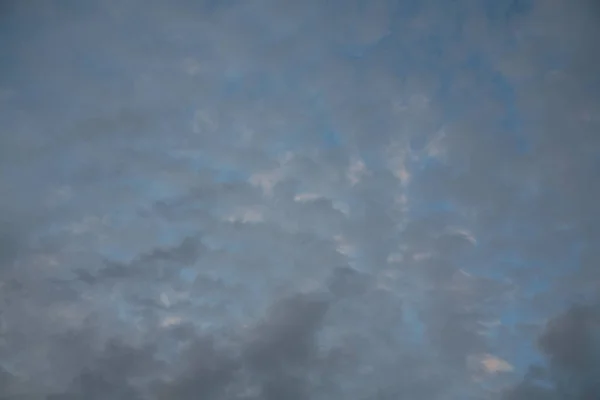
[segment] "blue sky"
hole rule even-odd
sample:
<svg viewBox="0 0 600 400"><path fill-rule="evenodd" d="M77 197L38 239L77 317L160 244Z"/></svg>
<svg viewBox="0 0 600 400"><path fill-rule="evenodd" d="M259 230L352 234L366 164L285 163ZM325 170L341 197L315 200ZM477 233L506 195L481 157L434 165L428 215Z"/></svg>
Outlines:
<svg viewBox="0 0 600 400"><path fill-rule="evenodd" d="M596 49L598 7L588 0L409 1L271 0L187 1L134 0L123 2L61 1L7 1L0 9L0 338L0 395L38 398L193 399L369 399L378 396L420 399L585 399L599 387L588 378L600 367L597 337L600 280L597 208L600 104Z"/></svg>

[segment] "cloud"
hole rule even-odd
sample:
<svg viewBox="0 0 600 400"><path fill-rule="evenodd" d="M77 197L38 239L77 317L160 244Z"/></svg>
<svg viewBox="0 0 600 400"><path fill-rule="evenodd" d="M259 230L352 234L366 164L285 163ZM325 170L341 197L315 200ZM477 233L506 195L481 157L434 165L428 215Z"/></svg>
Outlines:
<svg viewBox="0 0 600 400"><path fill-rule="evenodd" d="M258 336L248 351L248 357L252 365L256 368L269 371L286 369L286 363L301 364L309 360L314 349L314 334L327 309L327 304L325 300L305 298L301 297L290 298L281 304L277 304L270 317L264 324L260 324L257 334Z"/></svg>
<svg viewBox="0 0 600 400"><path fill-rule="evenodd" d="M4 54L0 86L0 143L0 339L1 397L21 393L67 399L89 398L328 399L412 398L416 399L495 398L583 399L599 391L590 378L597 369L595 334L600 276L598 272L598 104L596 47L598 7L590 1L371 1L164 2L132 0L122 4L3 2L1 42ZM583 304L563 312L574 301Z"/></svg>
<svg viewBox="0 0 600 400"><path fill-rule="evenodd" d="M576 305L551 319L546 325L538 340L538 345L547 359L548 368L547 372L534 365L523 379L524 380L505 392L505 399L520 399L527 395L532 396L535 392L541 399L560 399L564 398L585 399L594 396L600 388L596 377L600 367L600 354L598 350L598 334L600 315L596 306Z"/></svg>
<svg viewBox="0 0 600 400"><path fill-rule="evenodd" d="M212 339L208 338L194 343L189 347L188 352L193 358L190 359L185 371L182 376L176 377L173 381L166 383L160 390L161 393L160 398L173 398L190 399L200 397L209 399L218 396L232 380L239 365L237 361L225 352L215 347Z"/></svg>
<svg viewBox="0 0 600 400"><path fill-rule="evenodd" d="M14 232L9 226L4 226L0 235L0 264L2 267L2 269L11 267L12 262L17 258L18 254L18 250L19 244Z"/></svg>
<svg viewBox="0 0 600 400"><path fill-rule="evenodd" d="M597 337L596 333L600 327L600 315L595 308L587 306L575 306L567 311L566 313L555 318L548 323L545 331L539 339L539 346L546 355L550 357L551 362L569 369L578 370L584 370L590 367L596 356L594 349Z"/></svg>
<svg viewBox="0 0 600 400"><path fill-rule="evenodd" d="M486 372L494 374L494 373L507 372L512 372L514 369L514 367L506 361L492 355L487 354L482 357L481 364Z"/></svg>
<svg viewBox="0 0 600 400"><path fill-rule="evenodd" d="M244 223L255 223L263 221L263 215L260 209L254 208L249 208L245 209L244 208L240 209L237 209L226 219L230 222L234 222L238 221Z"/></svg>
<svg viewBox="0 0 600 400"><path fill-rule="evenodd" d="M272 396L286 395L290 398L302 398L309 388L305 376L314 357L318 356L314 347L314 336L328 304L309 294L282 299L262 321L258 321L248 337L240 337L233 347L218 343L217 338L197 333L187 338L176 358L169 357L168 361L160 359L159 349L155 346L128 344L112 339L101 347L88 364L71 382L65 392L48 397L55 399L104 398L145 398L149 393L145 390L151 390L158 394L158 398L173 398L184 399L201 397L208 399L219 398L226 393L235 396L240 396L258 386L263 398L280 398ZM300 376L293 371L300 369ZM86 340L90 343L92 338L87 336Z"/></svg>
<svg viewBox="0 0 600 400"><path fill-rule="evenodd" d="M308 202L317 200L321 198L321 196L317 194L311 193L301 193L303 194L299 194L294 197L294 201L301 202Z"/></svg>

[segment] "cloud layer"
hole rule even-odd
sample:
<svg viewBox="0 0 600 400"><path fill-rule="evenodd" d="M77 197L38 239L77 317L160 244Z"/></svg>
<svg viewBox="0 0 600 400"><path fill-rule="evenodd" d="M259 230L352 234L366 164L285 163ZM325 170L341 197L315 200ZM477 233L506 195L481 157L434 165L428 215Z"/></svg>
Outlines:
<svg viewBox="0 0 600 400"><path fill-rule="evenodd" d="M187 1L4 1L0 15L0 245L0 399L290 399L588 399L600 392L599 251L598 175L600 104L597 46L599 9L593 0L421 1L261 0Z"/></svg>

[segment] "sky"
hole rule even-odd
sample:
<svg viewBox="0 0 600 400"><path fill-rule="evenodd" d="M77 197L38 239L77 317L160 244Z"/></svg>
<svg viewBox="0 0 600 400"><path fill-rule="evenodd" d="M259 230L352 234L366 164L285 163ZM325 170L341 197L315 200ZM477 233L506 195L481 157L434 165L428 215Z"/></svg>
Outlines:
<svg viewBox="0 0 600 400"><path fill-rule="evenodd" d="M7 0L0 2L0 394L1 400L356 400L593 400L600 391L600 215L598 211L600 162L600 5L593 0L106 0Z"/></svg>

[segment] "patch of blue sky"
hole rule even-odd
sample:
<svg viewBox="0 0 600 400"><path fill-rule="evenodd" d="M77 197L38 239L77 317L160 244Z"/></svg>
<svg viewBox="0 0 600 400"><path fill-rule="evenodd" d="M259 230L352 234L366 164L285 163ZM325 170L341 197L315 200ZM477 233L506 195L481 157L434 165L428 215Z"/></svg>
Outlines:
<svg viewBox="0 0 600 400"><path fill-rule="evenodd" d="M528 288L533 293L539 293L549 289L549 283L563 278L568 275L579 262L583 243L578 240L568 246L569 248L565 254L551 258L522 255L517 251L505 251L500 258L493 260L488 260L486 269L478 268L476 270L490 274L499 274L506 272L506 268L509 267L514 271L520 269L525 270L529 269L531 273L543 271L543 275L537 275L541 278L532 281L532 286ZM546 233L532 226L517 226L512 233L506 233L506 235L516 238L521 237L523 241L530 241L535 242L536 235L542 235ZM494 251L494 249L488 247L489 241L482 232L478 237L483 255L488 251Z"/></svg>
<svg viewBox="0 0 600 400"><path fill-rule="evenodd" d="M421 320L418 311L415 307L410 305L405 302L403 306L403 310L402 314L405 322L410 329L410 339L415 343L424 344L426 340L425 335L425 324Z"/></svg>
<svg viewBox="0 0 600 400"><path fill-rule="evenodd" d="M119 82L119 84L127 85L131 82L127 79L124 79L122 66L117 63L116 64L114 59L106 56L100 48L95 51L89 52L79 52L78 57L74 58L73 63L73 67L80 71L84 72L86 76L95 79L113 82Z"/></svg>
<svg viewBox="0 0 600 400"><path fill-rule="evenodd" d="M517 251L504 250L499 254L494 247L494 240L499 236L507 235L511 236L519 234L525 241L531 235L535 234L535 230L532 226L529 234L525 232L527 227L514 227L514 230L506 231L499 227L499 231L489 233L481 232L477 232L477 237L478 245L476 249L477 254L471 261L464 264L463 269L467 272L475 276L484 277L500 282L508 282L511 276L516 270L523 269L529 269L532 273L539 269L540 265L535 261L528 259ZM539 280L532 282L533 286L527 288L532 293L536 293L544 288L546 284ZM552 280L552 273L546 269L544 275L544 279ZM485 259L485 265L481 265L481 259Z"/></svg>
<svg viewBox="0 0 600 400"><path fill-rule="evenodd" d="M456 212L457 210L456 206L452 202L448 200L439 199L434 201L424 201L414 200L410 201L409 207L408 218L412 220L417 220L419 219L441 214L450 214Z"/></svg>
<svg viewBox="0 0 600 400"><path fill-rule="evenodd" d="M390 36L380 43L381 57L385 58L392 67L397 78L403 80L411 80L415 70L419 71L419 76L432 78L432 82L438 85L435 89L439 91L444 85L448 86L452 82L450 78L455 67L443 56L446 49L452 47L451 43L458 34L458 29L442 30L438 27L424 35L411 37L410 45L407 44L406 39L403 35L394 35ZM453 105L449 102L448 106Z"/></svg>
<svg viewBox="0 0 600 400"><path fill-rule="evenodd" d="M501 73L497 72L493 72L491 79L492 84L499 99L505 108L505 113L500 122L499 126L501 129L499 134L506 135L518 155L525 155L530 153L532 149L532 144L523 131L523 122L517 106L515 89Z"/></svg>
<svg viewBox="0 0 600 400"><path fill-rule="evenodd" d="M321 93L313 93L309 98L309 102L318 121L317 128L320 134L321 141L319 145L322 149L329 150L338 148L344 145L343 135L335 129L331 121L331 111L325 99Z"/></svg>
<svg viewBox="0 0 600 400"><path fill-rule="evenodd" d="M197 149L179 149L179 150L168 152L167 154L174 159L182 162L186 163L191 170L197 172L208 167L208 162L209 158L204 151Z"/></svg>
<svg viewBox="0 0 600 400"><path fill-rule="evenodd" d="M180 270L179 275L180 279L185 282L190 283L194 282L198 276L199 275L199 271L197 268L193 267L187 267Z"/></svg>
<svg viewBox="0 0 600 400"><path fill-rule="evenodd" d="M516 266L531 267L526 260L519 258L517 254L506 254L507 259L490 260L493 264L502 266L498 268L488 265L483 269L477 262L466 262L461 266L465 271L473 275L492 279L501 282L505 282L507 278L506 267L507 262ZM450 201L439 198L426 201L422 200L411 202L409 209L409 219L418 219L441 213L452 214L458 212ZM530 310L519 309L515 307L509 307L499 315L501 324L513 331L521 324L529 322L539 316L533 315ZM499 227L500 231L495 230L486 234L482 233L483 236L478 236L479 247L477 251L485 253L489 251L488 242L494 239L499 234L509 234L517 232L521 235L534 235L539 233L535 227L530 226L528 230L523 231L524 227L513 224L509 226ZM533 343L519 342L519 351L506 358L513 362L517 369L525 370L530 363L542 359ZM549 284L557 275L551 274L547 279L539 280L525 288L527 296L532 296L550 288ZM413 169L417 175L431 168L438 168L442 167L436 159L427 158L419 163L418 168ZM418 181L420 177L416 176L414 180ZM413 144L418 147L423 144Z"/></svg>
<svg viewBox="0 0 600 400"><path fill-rule="evenodd" d="M462 268L473 276L487 278L500 282L508 282L507 266L511 265L524 268L533 268L528 260L506 254L506 258L501 256L495 260L487 260L485 269L476 263L465 263ZM498 316L499 321L502 327L509 330L511 335L519 335L519 328L532 322L539 322L544 317L531 308L518 306L518 302L508 307L504 307ZM504 350L507 354L506 358L513 364L519 373L524 373L531 363L540 363L544 360L535 345L534 337L529 340L518 340L512 345L518 347ZM516 289L519 296L523 296L530 299L551 289L553 283L560 275L558 269L552 267L544 269L544 276L532 280L525 285ZM501 339L497 335L498 331L492 330L491 337ZM486 253L485 244L479 250Z"/></svg>
<svg viewBox="0 0 600 400"><path fill-rule="evenodd" d="M226 97L230 97L235 95L239 93L244 90L244 81L245 77L244 74L238 71L233 70L231 71L227 71L221 83L221 88L222 94Z"/></svg>
<svg viewBox="0 0 600 400"><path fill-rule="evenodd" d="M515 304L515 305L503 309L499 316L500 327L508 330L509 334L518 339L511 341L511 348L505 348L498 346L498 353L506 358L515 368L518 374L523 374L532 363L543 363L543 357L536 345L535 337L519 338L522 334L520 329L533 321L539 322L540 316L531 315L531 313L526 311ZM502 345L502 337L499 336L499 327L492 331L492 337L500 341L496 344Z"/></svg>
<svg viewBox="0 0 600 400"><path fill-rule="evenodd" d="M531 12L533 8L533 0L486 0L482 2L486 17L491 23L507 23L511 19L516 17L523 16Z"/></svg>
<svg viewBox="0 0 600 400"><path fill-rule="evenodd" d="M420 188L414 186L414 184L410 184L406 190L408 201L408 212L407 216L409 220L417 220L434 216L445 215L455 215L457 218L459 210L450 198L427 198L420 195ZM413 182L420 182L419 175L427 172L427 169L436 168L443 168L440 162L432 157L428 157L422 164L420 169L413 169Z"/></svg>
<svg viewBox="0 0 600 400"><path fill-rule="evenodd" d="M347 60L351 61L355 61L366 59L370 56L370 53L373 53L382 48L385 47L388 41L392 37L393 33L389 30L374 42L366 44L350 43L346 43L338 47L337 52L341 57Z"/></svg>
<svg viewBox="0 0 600 400"><path fill-rule="evenodd" d="M248 172L237 169L231 166L219 165L216 171L215 181L221 183L225 183L242 182L247 181L250 175Z"/></svg>
<svg viewBox="0 0 600 400"><path fill-rule="evenodd" d="M233 68L225 71L225 75L221 83L221 92L219 96L222 100L236 99L241 97L250 101L257 101L273 95L274 89L272 81L269 77L268 73L264 72L257 72L249 74L237 69Z"/></svg>
<svg viewBox="0 0 600 400"><path fill-rule="evenodd" d="M397 24L402 24L406 20L410 20L417 16L419 12L423 9L423 2L419 0L399 0L395 2L392 21L393 21Z"/></svg>
<svg viewBox="0 0 600 400"><path fill-rule="evenodd" d="M501 127L510 132L516 132L521 126L519 112L516 105L516 97L514 88L502 74L496 71L491 73L490 82L491 82L497 97L504 106L505 108L505 114L500 124Z"/></svg>
<svg viewBox="0 0 600 400"><path fill-rule="evenodd" d="M181 189L163 180L152 179L151 177L145 178L129 178L128 183L132 189L134 189L136 194L144 199L148 202L155 202L174 198L181 194Z"/></svg>
<svg viewBox="0 0 600 400"><path fill-rule="evenodd" d="M488 83L492 83L491 88L493 89L490 95L497 99L502 99L502 94L506 95L506 87L493 82L495 72L492 66L485 56L484 52L480 50L471 50L461 66L467 72L477 81L480 81ZM466 107L470 107L472 103L463 104Z"/></svg>
<svg viewBox="0 0 600 400"><path fill-rule="evenodd" d="M343 144L343 140L341 135L337 132L331 128L325 127L322 132L322 147L327 150L341 147Z"/></svg>
<svg viewBox="0 0 600 400"><path fill-rule="evenodd" d="M517 153L524 154L530 152L531 146L522 132L523 123L517 107L515 90L506 78L494 68L481 51L472 51L463 64L460 70L467 70L479 81L486 82L490 87L491 91L490 96L501 104L504 110L499 118L497 131L491 130L482 132L498 132L498 134L505 135L507 140L511 141ZM451 95L448 90L452 80L451 68L446 72L441 71L441 84L438 91L440 98L444 103L444 120L449 121L462 117L466 113L472 113L473 103L466 101L452 101Z"/></svg>
<svg viewBox="0 0 600 400"><path fill-rule="evenodd" d="M221 183L242 182L248 180L251 174L251 172L237 167L229 163L224 162L215 156L211 156L208 152L200 150L192 150L190 151L182 151L171 153L171 156L186 163L194 172L210 171L213 175L215 181Z"/></svg>

